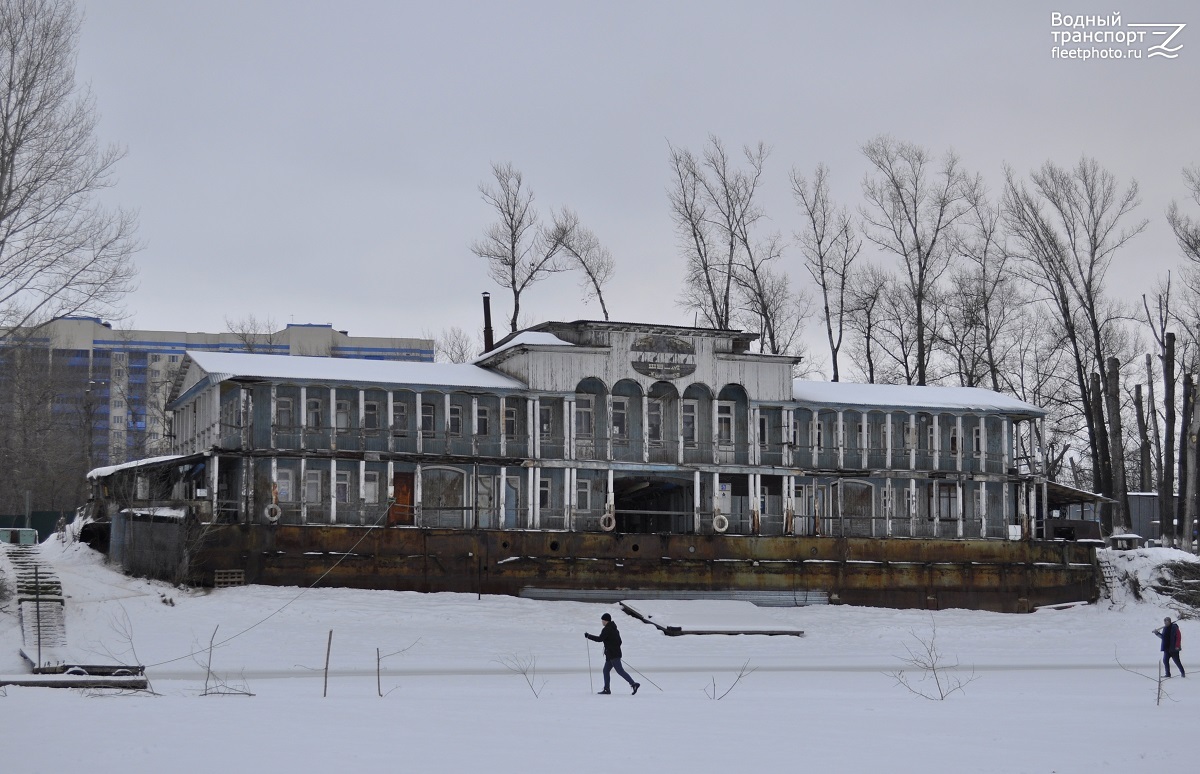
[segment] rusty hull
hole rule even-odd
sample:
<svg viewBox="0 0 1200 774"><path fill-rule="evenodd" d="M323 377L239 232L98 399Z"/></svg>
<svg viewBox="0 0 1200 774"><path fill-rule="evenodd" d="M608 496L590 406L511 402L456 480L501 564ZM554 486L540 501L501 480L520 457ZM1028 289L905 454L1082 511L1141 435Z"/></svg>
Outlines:
<svg viewBox="0 0 1200 774"><path fill-rule="evenodd" d="M193 583L211 583L214 570L243 569L248 583L309 586L319 579L322 586L421 591L444 591L516 595L524 588L664 590L815 590L827 592L832 601L859 605L934 609L957 607L1005 612L1027 612L1040 605L1096 600L1098 593L1093 546L1061 541L1011 541L599 533L270 525L210 525L189 571Z"/></svg>

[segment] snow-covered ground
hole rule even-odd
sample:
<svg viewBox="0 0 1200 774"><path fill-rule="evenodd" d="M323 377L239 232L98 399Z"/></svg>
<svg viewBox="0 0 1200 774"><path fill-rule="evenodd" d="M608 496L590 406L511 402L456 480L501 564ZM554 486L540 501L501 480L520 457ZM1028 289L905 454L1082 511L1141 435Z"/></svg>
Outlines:
<svg viewBox="0 0 1200 774"><path fill-rule="evenodd" d="M805 631L806 636L670 636L604 605L465 595L264 587L196 591L124 577L84 546L50 541L40 551L63 583L71 648L100 657L135 650L158 695L105 695L78 690L8 687L0 698L0 772L38 772L462 772L742 772L768 766L784 770L964 772L1149 772L1194 770L1194 737L1200 717L1200 661L1194 678L1164 682L1166 695L1157 706L1158 641L1150 631L1175 612L1156 599L1138 602L1122 592L1114 602L1016 616L960 610L930 612L834 606L761 610L762 616ZM943 676L964 685L944 701L930 701L897 684L893 676L908 655L930 642L957 669ZM612 611L625 643L626 665L643 685L636 698L615 674L612 696L599 696L602 653L581 634L600 631L599 615ZM0 674L25 673L13 601L0 605ZM1162 548L1119 554L1118 562L1147 586L1156 563L1189 556ZM204 695L206 646L216 629L212 667L228 688L244 688L255 695ZM1184 667L1200 626L1184 621ZM905 673L911 685L927 693L937 689L918 670ZM322 671L332 629L328 698ZM378 696L376 649L386 656Z"/></svg>

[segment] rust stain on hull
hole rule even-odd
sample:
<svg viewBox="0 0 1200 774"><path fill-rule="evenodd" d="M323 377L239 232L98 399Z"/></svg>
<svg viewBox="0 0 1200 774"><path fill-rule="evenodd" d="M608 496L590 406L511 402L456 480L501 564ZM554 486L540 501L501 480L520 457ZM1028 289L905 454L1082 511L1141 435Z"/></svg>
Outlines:
<svg viewBox="0 0 1200 774"><path fill-rule="evenodd" d="M1081 543L1049 542L651 534L571 533L479 530L385 529L319 526L211 525L188 571L193 583L209 582L215 569L244 569L248 583L307 586L321 579L321 585L394 590L441 591L516 595L525 587L564 589L823 591L843 603L905 608L958 607L1024 613L1039 605L1097 599L1094 549Z"/></svg>

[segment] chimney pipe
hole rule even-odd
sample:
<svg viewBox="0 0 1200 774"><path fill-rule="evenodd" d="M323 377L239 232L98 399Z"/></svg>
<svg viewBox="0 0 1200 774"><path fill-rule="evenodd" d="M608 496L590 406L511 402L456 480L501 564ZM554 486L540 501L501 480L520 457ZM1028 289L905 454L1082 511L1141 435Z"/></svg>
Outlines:
<svg viewBox="0 0 1200 774"><path fill-rule="evenodd" d="M494 345L490 303L490 292L482 292L483 302L484 324L483 336L484 334L484 352L485 354L493 349Z"/></svg>

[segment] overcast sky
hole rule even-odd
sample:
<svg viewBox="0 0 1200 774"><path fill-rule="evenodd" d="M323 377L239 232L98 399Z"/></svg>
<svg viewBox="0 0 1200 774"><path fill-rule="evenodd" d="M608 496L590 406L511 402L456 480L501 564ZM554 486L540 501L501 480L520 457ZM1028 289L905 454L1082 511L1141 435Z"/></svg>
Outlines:
<svg viewBox="0 0 1200 774"><path fill-rule="evenodd" d="M951 148L997 192L1005 162L1024 175L1048 159L1069 166L1087 153L1126 181L1137 178L1150 227L1115 260L1112 284L1132 301L1181 260L1163 215L1171 199L1186 199L1180 168L1200 162L1200 6L1196 3L926 2L317 2L104 0L86 3L77 74L97 98L102 140L127 147L110 200L140 211L139 289L130 297L128 326L222 331L225 317L269 316L279 323L327 322L358 336L403 336L481 326L480 291L492 290L499 330L512 305L469 247L493 218L477 191L495 161L515 164L543 207L572 206L615 256L617 272L606 296L614 320L691 324L691 315L676 305L683 267L668 209L668 143L698 151L711 133L733 148L762 140L771 147L764 202L774 229L789 237L800 223L787 181L788 170L830 166L835 196L854 209L862 202L863 142L882 132L940 153ZM1118 10L1129 23L1187 23L1176 59L1054 60L1051 13L1105 15ZM535 286L521 302L531 320L600 318L599 305L584 305L573 276L559 276ZM794 247L784 256L795 283L806 279Z"/></svg>

